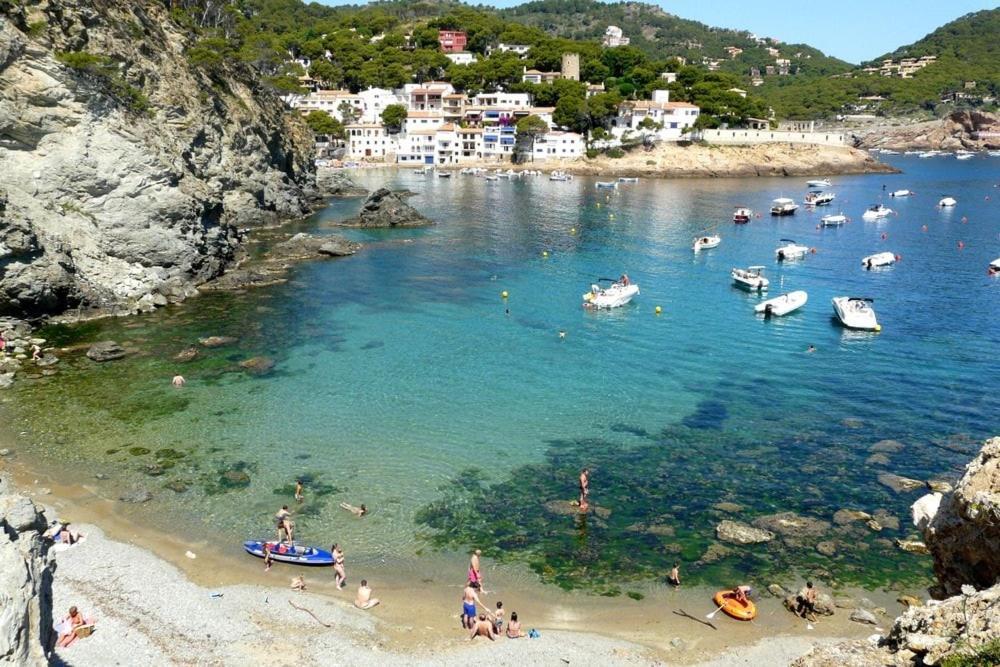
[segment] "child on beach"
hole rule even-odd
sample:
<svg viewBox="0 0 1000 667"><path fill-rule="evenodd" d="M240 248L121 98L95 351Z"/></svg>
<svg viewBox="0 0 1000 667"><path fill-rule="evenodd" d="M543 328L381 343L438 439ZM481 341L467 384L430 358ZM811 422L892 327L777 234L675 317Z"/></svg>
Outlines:
<svg viewBox="0 0 1000 667"><path fill-rule="evenodd" d="M681 583L679 575L679 563L675 562L673 567L668 575L667 579L668 583L669 583L675 587L679 587Z"/></svg>
<svg viewBox="0 0 1000 667"><path fill-rule="evenodd" d="M492 619L494 626L495 633L499 635L502 631L504 619L503 601L497 601L496 606L496 610Z"/></svg>

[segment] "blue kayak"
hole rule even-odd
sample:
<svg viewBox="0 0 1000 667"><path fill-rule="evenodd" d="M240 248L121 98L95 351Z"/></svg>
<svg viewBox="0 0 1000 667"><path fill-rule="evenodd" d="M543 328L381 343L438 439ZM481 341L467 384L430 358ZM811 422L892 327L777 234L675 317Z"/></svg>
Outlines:
<svg viewBox="0 0 1000 667"><path fill-rule="evenodd" d="M264 549L266 543L271 552L272 561L301 565L330 566L335 562L331 552L314 547L306 546L293 543L277 543L273 541L251 540L244 542L244 549L250 554L260 558L265 556Z"/></svg>

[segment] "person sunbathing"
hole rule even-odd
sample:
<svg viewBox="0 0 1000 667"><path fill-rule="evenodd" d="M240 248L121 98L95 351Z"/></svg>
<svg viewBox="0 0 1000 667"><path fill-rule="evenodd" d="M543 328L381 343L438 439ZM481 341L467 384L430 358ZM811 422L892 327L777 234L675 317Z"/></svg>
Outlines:
<svg viewBox="0 0 1000 667"><path fill-rule="evenodd" d="M68 615L60 624L60 633L56 645L59 647L67 647L78 637L77 629L89 625L78 610L76 606L70 606Z"/></svg>
<svg viewBox="0 0 1000 667"><path fill-rule="evenodd" d="M513 639L525 637L525 633L521 629L521 625L518 619L518 615L516 611L511 613L511 615L506 630L506 637Z"/></svg>
<svg viewBox="0 0 1000 667"><path fill-rule="evenodd" d="M479 615L478 619L473 626L469 638L470 642L478 636L488 637L491 641L495 641L495 635L493 623L487 620L485 613Z"/></svg>
<svg viewBox="0 0 1000 667"><path fill-rule="evenodd" d="M360 507L355 507L345 502L340 504L341 508L350 512L354 514L360 518L366 515L368 511L365 504L361 504Z"/></svg>

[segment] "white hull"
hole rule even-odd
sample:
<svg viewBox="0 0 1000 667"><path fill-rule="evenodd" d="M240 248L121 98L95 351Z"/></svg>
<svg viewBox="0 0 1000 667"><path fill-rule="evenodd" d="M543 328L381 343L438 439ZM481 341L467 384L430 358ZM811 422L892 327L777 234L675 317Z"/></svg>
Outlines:
<svg viewBox="0 0 1000 667"><path fill-rule="evenodd" d="M717 236L709 236L705 237L700 237L695 240L692 248L694 252L698 252L703 249L710 249L719 246L721 242L721 237Z"/></svg>
<svg viewBox="0 0 1000 667"><path fill-rule="evenodd" d="M844 296L832 298L832 302L835 313L844 327L851 329L877 331L881 329L877 321L875 313L869 301Z"/></svg>
<svg viewBox="0 0 1000 667"><path fill-rule="evenodd" d="M755 306L755 313L767 316L783 316L795 311L805 305L808 299L808 293L800 290L787 293L765 301Z"/></svg>
<svg viewBox="0 0 1000 667"><path fill-rule="evenodd" d="M639 288L638 284L623 285L616 283L607 288L594 290L583 295L584 306L590 308L600 309L620 307L629 303L633 297L639 294Z"/></svg>
<svg viewBox="0 0 1000 667"><path fill-rule="evenodd" d="M821 217L821 224L824 226L839 226L845 224L847 220L846 216L842 215L830 215Z"/></svg>
<svg viewBox="0 0 1000 667"><path fill-rule="evenodd" d="M898 190L891 193L891 196L896 198L903 197L908 197L914 194L912 191L903 189L904 190Z"/></svg>
<svg viewBox="0 0 1000 667"><path fill-rule="evenodd" d="M957 200L951 197L945 197L940 200L938 204L939 207L944 208L953 207L957 204Z"/></svg>
<svg viewBox="0 0 1000 667"><path fill-rule="evenodd" d="M594 186L598 189L616 189L618 186L617 182L597 182Z"/></svg>
<svg viewBox="0 0 1000 667"><path fill-rule="evenodd" d="M755 267L755 269L743 269L735 268L731 271L731 275L736 286L752 291L766 291L769 286L769 280L765 277L761 275L759 271L760 267Z"/></svg>
<svg viewBox="0 0 1000 667"><path fill-rule="evenodd" d="M811 180L807 181L807 186L810 187L822 188L823 187L831 187L831 182L826 179L820 179L818 180Z"/></svg>
<svg viewBox="0 0 1000 667"><path fill-rule="evenodd" d="M893 264L897 261L895 255L891 252L881 252L862 258L861 262L864 267L869 268L874 268L888 266Z"/></svg>
<svg viewBox="0 0 1000 667"><path fill-rule="evenodd" d="M809 253L809 247L792 242L780 247L776 249L775 253L778 261L794 260L803 258Z"/></svg>
<svg viewBox="0 0 1000 667"><path fill-rule="evenodd" d="M867 220L876 220L886 218L893 213L892 209L879 205L879 206L867 209L863 214L863 218Z"/></svg>

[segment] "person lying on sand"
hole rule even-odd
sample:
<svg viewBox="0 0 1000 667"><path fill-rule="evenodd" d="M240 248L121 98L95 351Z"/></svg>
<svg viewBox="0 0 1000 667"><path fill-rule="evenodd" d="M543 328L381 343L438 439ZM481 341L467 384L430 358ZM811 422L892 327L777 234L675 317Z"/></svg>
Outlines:
<svg viewBox="0 0 1000 667"><path fill-rule="evenodd" d="M357 608L365 610L370 609L376 606L380 603L380 600L376 598L372 598L372 590L368 585L367 580L363 579L357 591L357 596L354 604Z"/></svg>
<svg viewBox="0 0 1000 667"><path fill-rule="evenodd" d="M361 504L360 507L355 507L345 502L340 504L341 508L350 512L354 514L360 518L366 515L368 511L365 504Z"/></svg>
<svg viewBox="0 0 1000 667"><path fill-rule="evenodd" d="M57 627L59 634L56 646L61 647L68 647L79 636L87 636L89 632L78 631L79 628L87 628L92 627L92 623L88 623L83 616L78 610L76 606L71 606L67 617L62 620Z"/></svg>
<svg viewBox="0 0 1000 667"><path fill-rule="evenodd" d="M518 619L518 615L516 611L511 613L510 620L507 625L506 632L506 636L511 639L521 638L525 636L525 634L521 629L521 625Z"/></svg>
<svg viewBox="0 0 1000 667"><path fill-rule="evenodd" d="M471 630L469 640L472 640L478 636L488 637L491 641L495 641L496 636L494 631L493 624L487 620L485 613L480 615Z"/></svg>
<svg viewBox="0 0 1000 667"><path fill-rule="evenodd" d="M292 590L301 592L306 590L306 584L302 575L292 578L290 586Z"/></svg>

